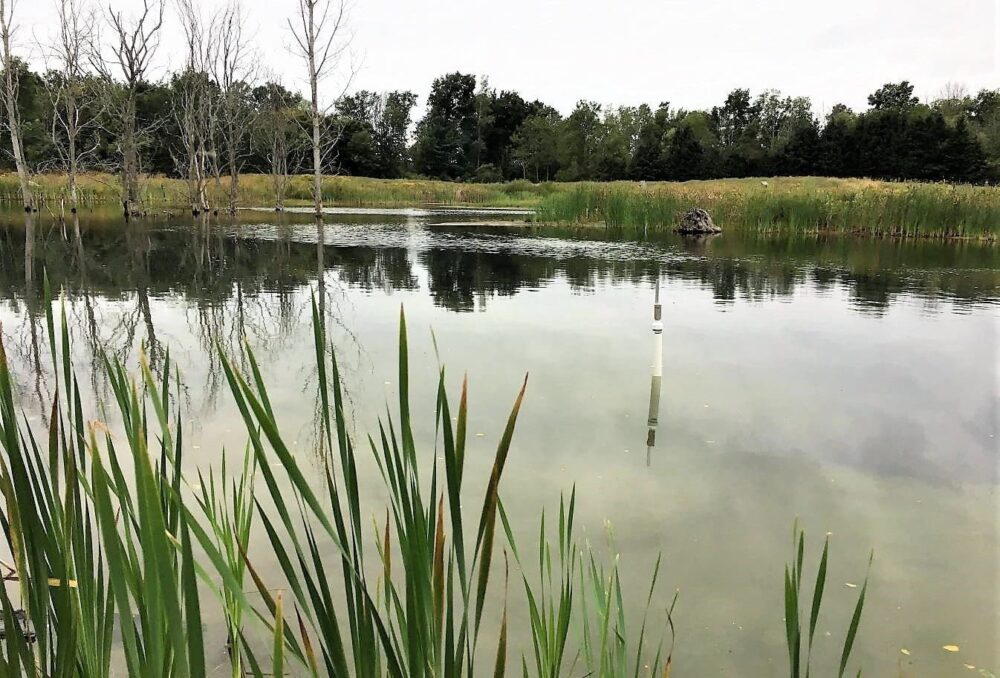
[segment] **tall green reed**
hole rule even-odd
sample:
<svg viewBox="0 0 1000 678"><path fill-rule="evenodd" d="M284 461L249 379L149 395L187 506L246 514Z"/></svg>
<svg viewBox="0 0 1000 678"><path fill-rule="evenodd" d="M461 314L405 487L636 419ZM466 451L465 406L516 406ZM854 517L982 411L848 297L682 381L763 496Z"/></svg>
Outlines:
<svg viewBox="0 0 1000 678"><path fill-rule="evenodd" d="M2 594L6 647L0 662L7 675L104 676L111 674L113 630L120 634L122 662L130 675L205 675L200 604L187 520L180 499L182 438L173 436L165 415L169 400L170 356L166 356L162 390L152 395L157 417L147 417L146 398L120 365L105 364L122 424L122 437L115 435L100 421L84 422L79 386L71 371L68 324L62 313L59 355L50 303L46 315L57 390L48 424L47 456L28 426L18 426L7 358L0 344L0 436L5 454L0 459L0 487L6 501L1 521L13 562L5 579L16 580L25 620L15 618L13 600L4 586ZM161 425L156 441L149 440L148 433L156 420ZM141 367L147 384L154 383L145 361ZM132 461L130 470L120 463Z"/></svg>
<svg viewBox="0 0 1000 678"><path fill-rule="evenodd" d="M632 675L668 676L672 667L673 641L665 659L663 655L662 634L651 659L645 652L649 615L662 561L657 559L651 579L637 639L628 632L627 609L622 590L618 556L609 529L608 551L612 556L610 565L604 565L588 542L585 551L573 537L576 496L575 487L566 506L565 497L560 498L555 556L547 535L544 509L539 522L537 577L529 575L502 504L501 517L510 548L520 569L528 606L534 665L532 675L548 678L574 674L577 665L582 663L586 675L607 678ZM579 620L579 648L571 658L568 653L572 651L570 632L573 620ZM673 639L673 613L677 598L676 592L665 612L668 628ZM529 675L527 659L522 657L522 673ZM634 658L629 653L629 642L636 644Z"/></svg>
<svg viewBox="0 0 1000 678"><path fill-rule="evenodd" d="M397 406L363 442L378 466L388 499L384 520L372 531L362 500L357 448L346 424L340 371L315 299L312 312L322 422L318 458L300 459L286 442L252 350L237 361L218 351L249 441L240 465L198 474L194 485L183 472L185 443L177 371L167 354L156 374L143 357L136 376L112 359L104 360L112 397L97 421L85 418L79 384L72 370L70 328L61 306L57 335L52 301L46 305L49 346L56 387L44 441L19 417L7 359L0 341L0 523L13 561L5 564L0 600L5 635L0 647L1 675L105 676L206 676L205 605L218 605L224 615L231 675L442 676L505 675L508 666L507 561L505 549L502 606L487 593L498 586L496 524L499 518L521 576L530 619L531 655L521 656L521 673L548 678L573 674L578 663L593 676L641 675L649 665L660 676L670 672L673 644L664 659L661 640L673 632L673 602L665 609L668 625L654 649L646 626L661 566L657 560L637 637L631 635L616 555L608 565L574 539L575 491L560 505L556 548L549 543L543 511L539 533L537 578L529 572L500 500L500 487L526 385L517 394L495 452L480 510L470 517L463 505L469 394L464 380L454 420L443 368L437 377L435 449L420 451L414 437L410 406L408 345L405 317L400 314ZM267 540L279 570L267 576L253 563L250 546L253 533ZM497 637L484 637L485 618L500 619ZM797 597L802 564L793 572ZM850 635L856 634L860 603Z"/></svg>
<svg viewBox="0 0 1000 678"><path fill-rule="evenodd" d="M802 584L805 549L804 531L800 530L797 521L793 530L793 557L791 563L786 565L784 575L785 622L790 678L809 677L811 673L813 644L826 584L829 549L829 534L825 539L809 608L808 629L804 630L802 605L806 600ZM842 678L846 671L857 634L867 592L868 578L867 572L845 637L841 647L841 655L837 676ZM868 566L870 572L873 553L869 557ZM803 644L806 648L803 658ZM862 675L859 668L857 675Z"/></svg>
<svg viewBox="0 0 1000 678"><path fill-rule="evenodd" d="M534 215L537 221L559 223L601 223L611 228L646 229L670 229L676 226L680 213L695 206L708 209L721 227L767 233L823 231L894 237L959 237L995 240L1000 232L1000 201L995 188L916 183L830 186L805 181L800 184L790 180L765 187L751 182L659 183L646 186L624 182L608 184L581 183L543 198Z"/></svg>
<svg viewBox="0 0 1000 678"><path fill-rule="evenodd" d="M222 458L220 475L211 473L206 476L198 470L199 484L192 490L213 536L221 558L232 575L234 582L242 588L247 572L246 554L248 550L255 509L254 498L254 479L257 469L257 461L247 448L238 474L232 474L227 465L225 452ZM245 598L227 589L223 589L221 599L227 627L226 645L230 658L231 675L235 678L245 675L241 639L243 623L247 611Z"/></svg>
<svg viewBox="0 0 1000 678"><path fill-rule="evenodd" d="M382 564L381 597L365 568L365 538L354 444L347 431L337 361L328 357L324 323L314 301L313 320L322 414L321 471L326 497L321 499L282 437L254 356L249 353L250 376L241 375L227 359L224 368L251 440L251 446L274 507L266 510L258 501L258 514L278 559L299 616L297 629L288 624L282 628L289 656L317 675L321 665L327 674L369 676L472 675L492 562L499 485L525 389L522 385L498 446L472 549L468 549L460 502L463 474L467 403L464 388L454 431L441 371L437 399L438 428L444 451L444 479L434 462L429 485L421 482L419 459L411 428L406 320L400 316L399 393L398 420L388 414L377 435L367 440L389 492L391 518L387 518L378 552ZM339 605L327 579L329 564L321 554L320 537L332 543L338 555L346 606ZM279 627L278 602L251 566L250 570L268 610L260 614L276 634ZM445 536L446 503L452 538ZM393 551L400 559L401 568L392 567ZM289 489L295 502L285 500Z"/></svg>

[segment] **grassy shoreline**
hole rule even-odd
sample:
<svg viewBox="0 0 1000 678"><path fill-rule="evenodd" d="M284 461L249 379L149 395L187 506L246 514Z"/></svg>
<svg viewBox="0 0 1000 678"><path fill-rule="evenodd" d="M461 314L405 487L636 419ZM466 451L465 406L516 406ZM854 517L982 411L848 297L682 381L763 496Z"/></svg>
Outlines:
<svg viewBox="0 0 1000 678"><path fill-rule="evenodd" d="M522 181L503 184L472 184L420 179L376 179L360 177L326 176L323 183L323 200L331 205L397 207L434 204L494 207L537 207L545 196L561 189L555 184L533 184ZM178 208L189 205L186 183L181 179L155 175L144 176L139 187L146 209ZM81 206L119 205L121 188L119 176L102 173L86 173L79 176L78 189ZM274 207L275 193L269 176L248 174L239 178L239 205L246 207ZM37 201L50 210L57 209L66 192L66 180L63 174L39 174L31 178ZM297 175L290 178L284 202L287 207L312 204L311 175ZM21 205L17 177L12 173L1 173L0 178L0 204ZM226 205L228 198L229 179L224 177L218 182L211 180L207 187L210 203L214 206Z"/></svg>
<svg viewBox="0 0 1000 678"><path fill-rule="evenodd" d="M401 207L435 205L485 207L518 207L535 209L534 222L651 230L673 229L679 214L692 207L704 207L723 228L768 233L836 233L878 237L905 237L960 238L996 242L1000 233L1000 188L980 186L807 177L732 179L680 182L541 183L518 181L502 184L477 184L418 179L380 179L329 176L323 181L324 201L331 206L368 207ZM161 210L186 206L186 186L183 180L151 175L141 183L146 210ZM118 177L89 172L79 178L81 203L85 207L118 205L119 187ZM240 180L240 205L269 208L276 202L268 175L243 175ZM47 174L33 177L36 194L45 211L57 211L65 192L63 175ZM310 177L302 174L291 178L284 204L291 207L310 203ZM0 173L0 203L15 205L20 203L15 175ZM208 184L212 205L225 204L228 180Z"/></svg>

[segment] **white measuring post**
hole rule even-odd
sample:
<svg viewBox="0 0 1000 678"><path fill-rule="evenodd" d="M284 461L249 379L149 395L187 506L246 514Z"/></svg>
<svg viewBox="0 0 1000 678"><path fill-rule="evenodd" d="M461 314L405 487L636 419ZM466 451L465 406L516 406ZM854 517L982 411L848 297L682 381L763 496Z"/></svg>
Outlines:
<svg viewBox="0 0 1000 678"><path fill-rule="evenodd" d="M652 373L653 377L662 377L663 362L662 355L662 335L663 331L662 314L662 307L659 300L659 280L657 280L655 289L654 316L652 325L652 329L654 337L654 349L652 365Z"/></svg>
<svg viewBox="0 0 1000 678"><path fill-rule="evenodd" d="M655 288L653 319L652 327L653 335L653 352L649 407L647 426L647 467L651 462L652 450L655 446L656 430L658 423L658 417L663 365L662 350L663 334L662 311L659 296L659 280L657 276Z"/></svg>

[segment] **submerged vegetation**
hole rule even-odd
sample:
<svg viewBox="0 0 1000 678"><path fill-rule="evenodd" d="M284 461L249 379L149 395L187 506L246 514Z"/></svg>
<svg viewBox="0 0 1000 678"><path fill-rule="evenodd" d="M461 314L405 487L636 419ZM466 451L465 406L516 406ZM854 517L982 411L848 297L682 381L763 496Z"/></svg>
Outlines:
<svg viewBox="0 0 1000 678"><path fill-rule="evenodd" d="M362 505L355 442L346 428L338 363L330 354L320 299L311 304L321 418L317 457L297 457L283 436L255 358L248 348L237 364L221 356L231 394L245 425L248 443L240 466L197 472L197 481L182 471L186 454L177 372L168 355L157 374L143 358L137 378L110 357L105 362L114 408L101 414L114 426L87 418L71 362L71 338L64 310L57 329L53 303L47 305L48 352L58 382L47 429L42 439L19 417L7 358L0 343L0 516L10 561L5 563L0 598L3 627L0 661L2 675L107 676L124 671L131 675L206 676L209 636L203 628L207 608L218 604L224 618L231 675L442 676L505 675L508 665L508 547L521 574L530 615L531 657L511 662L513 673L542 676L668 675L672 666L673 602L665 609L666 627L653 628L649 610L662 608L656 590L661 562L655 564L637 634L629 632L617 557L608 564L574 537L575 492L559 506L557 547L551 548L543 511L539 533L537 574L521 560L523 551L502 507L500 486L525 388L520 389L498 444L480 513L470 515L462 502L468 412L465 383L454 418L442 368L436 398L436 456L420 454L411 426L406 320L400 317L399 406L366 441L381 473L388 498L371 540L370 507ZM252 534L267 540L280 566L280 579L270 581L249 556ZM859 602L843 654L846 664L862 607ZM508 543L501 562L497 540L498 516ZM496 637L484 632L484 619L500 620ZM499 605L487 594L504 582ZM794 581L801 578L801 548Z"/></svg>

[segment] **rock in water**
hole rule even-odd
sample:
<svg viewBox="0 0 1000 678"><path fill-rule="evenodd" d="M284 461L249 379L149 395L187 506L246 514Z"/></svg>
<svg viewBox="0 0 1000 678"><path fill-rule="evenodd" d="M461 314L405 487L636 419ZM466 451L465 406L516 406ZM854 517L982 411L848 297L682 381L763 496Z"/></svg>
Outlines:
<svg viewBox="0 0 1000 678"><path fill-rule="evenodd" d="M683 214L680 220L680 224L676 230L680 233L685 234L693 234L697 235L706 234L719 233L723 230L715 224L706 210L699 208L695 208L689 210Z"/></svg>

